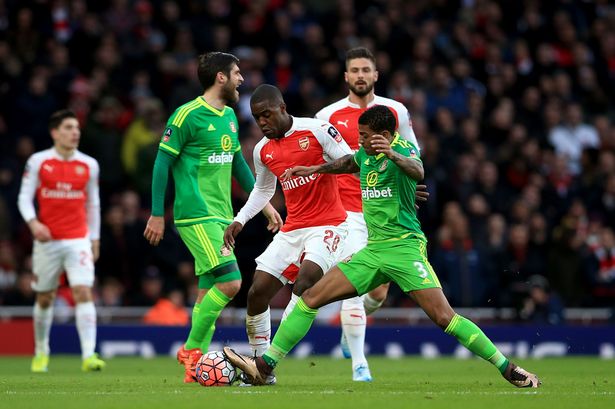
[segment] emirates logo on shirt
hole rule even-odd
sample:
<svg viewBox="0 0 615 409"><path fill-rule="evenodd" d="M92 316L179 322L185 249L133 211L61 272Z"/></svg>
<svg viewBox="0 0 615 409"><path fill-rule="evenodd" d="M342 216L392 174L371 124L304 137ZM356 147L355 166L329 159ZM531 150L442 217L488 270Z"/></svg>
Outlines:
<svg viewBox="0 0 615 409"><path fill-rule="evenodd" d="M309 139L307 136L299 139L298 144L299 142L299 147L304 151L305 151L309 148L310 144Z"/></svg>

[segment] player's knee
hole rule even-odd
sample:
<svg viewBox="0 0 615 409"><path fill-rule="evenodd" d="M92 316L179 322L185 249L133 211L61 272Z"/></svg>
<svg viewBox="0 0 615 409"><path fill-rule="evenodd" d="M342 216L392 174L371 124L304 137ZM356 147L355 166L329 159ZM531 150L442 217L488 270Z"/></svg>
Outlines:
<svg viewBox="0 0 615 409"><path fill-rule="evenodd" d="M295 282L293 290L293 293L300 296L304 294L304 292L314 286L319 279L321 277L314 277L304 276L306 277L301 277Z"/></svg>
<svg viewBox="0 0 615 409"><path fill-rule="evenodd" d="M446 310L442 309L437 311L433 318L434 323L439 327L443 329L446 329L450 323L454 315L454 312L450 312Z"/></svg>
<svg viewBox="0 0 615 409"><path fill-rule="evenodd" d="M38 293L36 298L36 302L40 308L45 309L49 308L52 305L55 298L55 292L49 292L45 293Z"/></svg>
<svg viewBox="0 0 615 409"><path fill-rule="evenodd" d="M316 294L316 292L311 290L311 288L307 288L303 293L301 297L304 303L310 308L317 308L318 300L318 294Z"/></svg>
<svg viewBox="0 0 615 409"><path fill-rule="evenodd" d="M216 285L220 291L228 297L230 298L234 298L240 290L241 286L241 280L233 280L233 281L222 283L217 283Z"/></svg>
<svg viewBox="0 0 615 409"><path fill-rule="evenodd" d="M72 291L73 297L76 303L84 303L88 302L93 301L92 292L90 287L84 286L74 286L73 288L72 286Z"/></svg>
<svg viewBox="0 0 615 409"><path fill-rule="evenodd" d="M376 301L382 303L386 299L388 292L389 287L389 283L380 286L373 290L369 293L369 296Z"/></svg>

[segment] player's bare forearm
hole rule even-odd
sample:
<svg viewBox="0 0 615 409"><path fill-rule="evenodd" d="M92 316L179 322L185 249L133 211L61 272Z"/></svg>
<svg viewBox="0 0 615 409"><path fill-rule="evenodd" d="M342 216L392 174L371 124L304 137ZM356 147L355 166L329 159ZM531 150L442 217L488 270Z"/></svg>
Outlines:
<svg viewBox="0 0 615 409"><path fill-rule="evenodd" d="M353 173L359 172L359 167L354 160L354 154L348 154L334 161L323 164L318 167L316 173L340 174Z"/></svg>
<svg viewBox="0 0 615 409"><path fill-rule="evenodd" d="M424 170L421 162L418 160L404 156L393 150L389 156L390 160L394 162L402 171L414 180L419 181L424 178Z"/></svg>

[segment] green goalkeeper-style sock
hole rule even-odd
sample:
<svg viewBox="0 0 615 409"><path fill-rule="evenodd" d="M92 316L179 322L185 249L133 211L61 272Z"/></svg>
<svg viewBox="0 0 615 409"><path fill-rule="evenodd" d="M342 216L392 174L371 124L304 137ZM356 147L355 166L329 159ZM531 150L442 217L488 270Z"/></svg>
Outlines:
<svg viewBox="0 0 615 409"><path fill-rule="evenodd" d="M473 353L490 362L503 374L509 362L507 358L498 350L492 342L482 331L478 326L471 321L457 314L455 315L445 330L446 333L453 336L463 345Z"/></svg>
<svg viewBox="0 0 615 409"><path fill-rule="evenodd" d="M214 286L206 293L201 302L198 309L198 314L193 309L193 320L191 329L188 338L186 342L185 349L202 348L205 340L207 340L207 349L209 342L213 336L213 332L215 329L215 322L223 308L232 300Z"/></svg>
<svg viewBox="0 0 615 409"><path fill-rule="evenodd" d="M270 367L274 368L280 360L284 358L288 353L308 332L319 310L308 307L301 297L297 302L296 306L281 324L272 341L272 344L267 351L263 354L263 358Z"/></svg>

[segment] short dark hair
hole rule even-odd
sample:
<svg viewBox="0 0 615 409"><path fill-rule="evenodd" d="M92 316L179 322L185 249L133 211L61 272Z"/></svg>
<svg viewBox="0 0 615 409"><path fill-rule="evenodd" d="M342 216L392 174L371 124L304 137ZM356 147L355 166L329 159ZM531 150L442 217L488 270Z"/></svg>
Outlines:
<svg viewBox="0 0 615 409"><path fill-rule="evenodd" d="M266 101L272 104L284 103L284 100L281 91L275 86L268 84L262 84L256 88L251 97L250 102L252 104L254 104Z"/></svg>
<svg viewBox="0 0 615 409"><path fill-rule="evenodd" d="M56 129L60 126L65 119L69 118L73 118L77 119L77 117L73 111L67 109L63 109L55 112L50 116L48 123L48 130Z"/></svg>
<svg viewBox="0 0 615 409"><path fill-rule="evenodd" d="M211 52L200 55L198 58L198 77L201 84L205 90L211 87L215 82L216 76L218 72L222 72L228 77L230 77L230 72L233 64L239 64L239 59L232 54L220 52Z"/></svg>
<svg viewBox="0 0 615 409"><path fill-rule="evenodd" d="M350 60L361 58L365 58L370 60L376 66L376 60L374 56L370 50L365 47L355 47L348 50L346 53L345 63L347 68Z"/></svg>
<svg viewBox="0 0 615 409"><path fill-rule="evenodd" d="M386 130L392 135L395 133L396 125L396 119L392 112L388 107L381 105L375 105L364 112L358 119L358 123L362 125L366 125L375 132L382 132Z"/></svg>

